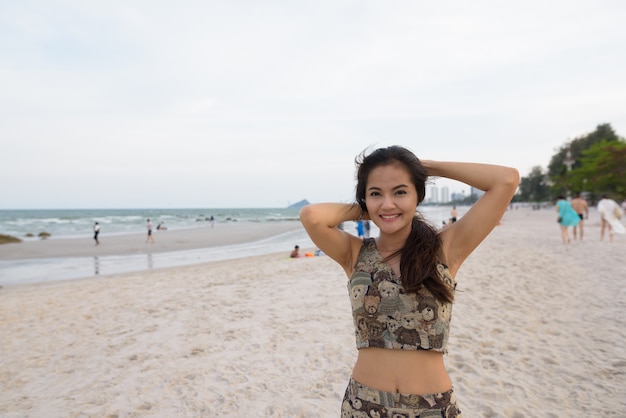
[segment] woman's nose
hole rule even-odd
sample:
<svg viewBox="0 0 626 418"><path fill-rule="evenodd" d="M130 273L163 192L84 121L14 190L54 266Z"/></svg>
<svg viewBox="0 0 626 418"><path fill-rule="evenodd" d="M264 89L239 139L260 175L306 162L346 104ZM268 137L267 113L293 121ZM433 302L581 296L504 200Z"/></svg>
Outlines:
<svg viewBox="0 0 626 418"><path fill-rule="evenodd" d="M384 209L394 208L395 207L395 203L392 196L386 196L383 198L383 202L382 207Z"/></svg>

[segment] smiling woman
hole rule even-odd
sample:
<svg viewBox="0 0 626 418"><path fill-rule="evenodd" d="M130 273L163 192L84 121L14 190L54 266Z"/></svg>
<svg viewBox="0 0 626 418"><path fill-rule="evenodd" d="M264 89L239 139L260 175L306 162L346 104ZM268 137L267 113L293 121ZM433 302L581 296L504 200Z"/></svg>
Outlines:
<svg viewBox="0 0 626 418"><path fill-rule="evenodd" d="M516 189L519 178L516 169L493 165L419 160L409 149L391 145L357 157L356 204L329 203L305 206L301 211L300 218L312 241L343 268L347 276L358 354L342 404L342 414L347 416L359 411L376 411L381 417L399 414L418 415L432 412L444 417L460 417L460 412L443 359L449 335L452 303L456 286L455 275L463 262L500 221ZM442 230L436 230L415 212L425 196L425 184L429 176L440 176L459 181L486 192L459 221ZM339 224L357 217L372 221L380 230L379 237L361 239L340 229Z"/></svg>

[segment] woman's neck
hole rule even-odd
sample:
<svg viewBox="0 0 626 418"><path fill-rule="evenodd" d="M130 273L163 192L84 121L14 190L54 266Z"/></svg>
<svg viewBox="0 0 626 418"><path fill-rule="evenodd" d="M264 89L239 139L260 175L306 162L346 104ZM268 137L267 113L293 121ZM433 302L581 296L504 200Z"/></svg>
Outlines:
<svg viewBox="0 0 626 418"><path fill-rule="evenodd" d="M401 250L404 246L408 237L408 234L398 235L394 235L382 234L376 239L376 243L378 251L382 253L390 254Z"/></svg>

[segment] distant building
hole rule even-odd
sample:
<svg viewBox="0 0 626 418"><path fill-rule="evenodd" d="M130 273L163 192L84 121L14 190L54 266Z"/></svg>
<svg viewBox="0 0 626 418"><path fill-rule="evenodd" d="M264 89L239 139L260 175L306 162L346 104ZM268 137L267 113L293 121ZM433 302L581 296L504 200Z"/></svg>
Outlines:
<svg viewBox="0 0 626 418"><path fill-rule="evenodd" d="M433 203L434 204L439 203L438 190L439 189L435 186L434 186L430 188L430 194L429 203Z"/></svg>
<svg viewBox="0 0 626 418"><path fill-rule="evenodd" d="M449 189L447 186L443 186L441 190L441 195L440 202L442 203L446 203L450 202L450 198Z"/></svg>
<svg viewBox="0 0 626 418"><path fill-rule="evenodd" d="M485 192L479 189L472 187L470 189L470 196L477 199L478 198L480 198Z"/></svg>

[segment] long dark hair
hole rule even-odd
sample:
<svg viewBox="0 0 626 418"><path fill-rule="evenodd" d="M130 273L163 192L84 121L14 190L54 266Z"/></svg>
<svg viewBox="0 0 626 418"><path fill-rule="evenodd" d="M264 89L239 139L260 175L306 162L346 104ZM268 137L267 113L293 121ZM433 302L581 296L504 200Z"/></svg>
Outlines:
<svg viewBox="0 0 626 418"><path fill-rule="evenodd" d="M445 261L440 237L437 231L420 216L416 214L412 221L411 231L405 243L404 247L391 255L387 259L400 255L400 269L402 283L407 292L415 292L423 286L440 302L451 303L454 297L452 289L441 279L437 264ZM395 164L400 164L409 174L418 194L418 204L422 202L425 196L425 186L428 174L418 158L409 150L400 146L392 146L378 149L367 155L365 151L355 159L357 170L356 200L362 209L366 211L365 197L368 177L372 170L380 166Z"/></svg>

